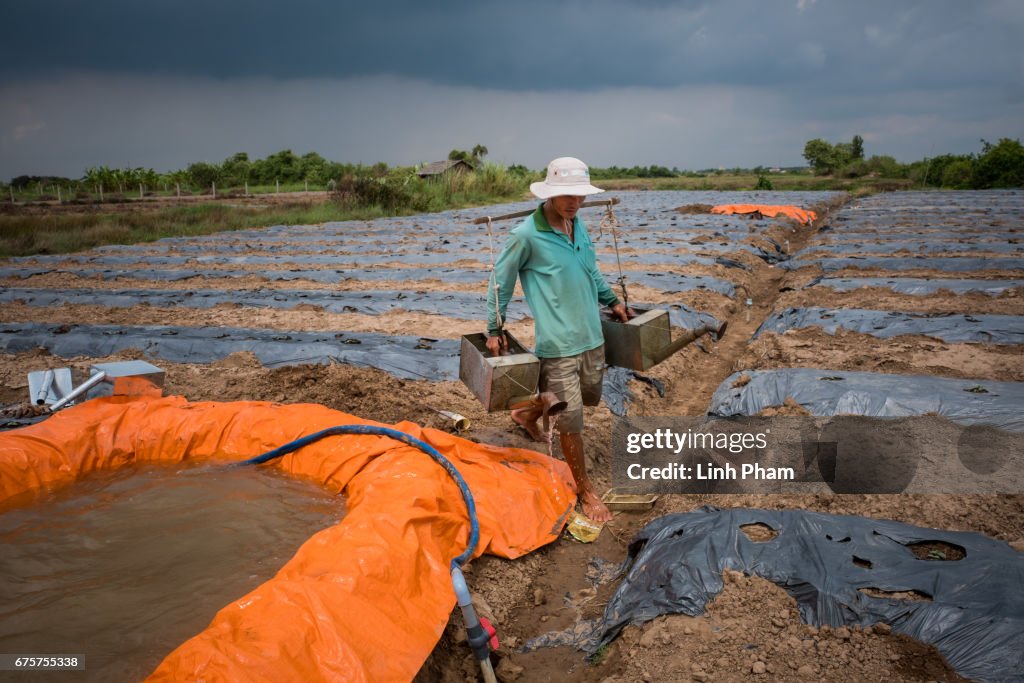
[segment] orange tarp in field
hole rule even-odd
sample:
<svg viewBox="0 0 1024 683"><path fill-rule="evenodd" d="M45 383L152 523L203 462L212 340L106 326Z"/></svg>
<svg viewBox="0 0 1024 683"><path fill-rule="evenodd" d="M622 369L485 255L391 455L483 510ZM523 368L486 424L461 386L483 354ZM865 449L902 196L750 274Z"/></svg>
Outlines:
<svg viewBox="0 0 1024 683"><path fill-rule="evenodd" d="M810 223L817 217L815 212L788 205L766 205L744 204L735 204L733 205L723 205L715 206L711 209L711 213L718 214L740 214L759 213L768 217L783 215L802 223Z"/></svg>
<svg viewBox="0 0 1024 683"><path fill-rule="evenodd" d="M272 462L286 472L313 479L347 496L348 512L341 522L312 536L274 578L221 609L207 628L169 654L150 677L155 681L391 681L412 679L440 637L455 603L449 572L450 560L465 550L469 534L468 515L457 486L435 461L417 448L381 436L345 435L328 437ZM93 471L140 463L246 459L327 427L348 424L379 424L316 405L278 405L264 402L190 403L181 398L140 399L115 397L93 400L61 412L40 424L0 434L0 507L26 502L36 490L69 483ZM433 446L456 466L474 493L481 533L477 551L514 559L557 538L575 502L566 465L533 451L488 446L403 421L393 427Z"/></svg>

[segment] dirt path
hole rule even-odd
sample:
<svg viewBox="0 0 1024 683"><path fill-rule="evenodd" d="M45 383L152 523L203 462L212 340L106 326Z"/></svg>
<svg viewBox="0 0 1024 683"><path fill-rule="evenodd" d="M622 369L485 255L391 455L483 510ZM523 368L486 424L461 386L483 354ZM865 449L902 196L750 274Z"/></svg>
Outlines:
<svg viewBox="0 0 1024 683"><path fill-rule="evenodd" d="M691 345L654 369L649 374L667 383L665 401L638 405L633 414L672 415L704 415L714 392L725 378L734 372L747 350L754 332L775 309L783 283L789 271L760 262L753 275L737 291L737 303L727 316L728 329L724 338L714 344L707 340ZM791 228L786 238L789 242L791 254L802 249L817 233L820 226L828 220L832 212L840 210L844 202L837 201L818 208L820 218L811 225Z"/></svg>

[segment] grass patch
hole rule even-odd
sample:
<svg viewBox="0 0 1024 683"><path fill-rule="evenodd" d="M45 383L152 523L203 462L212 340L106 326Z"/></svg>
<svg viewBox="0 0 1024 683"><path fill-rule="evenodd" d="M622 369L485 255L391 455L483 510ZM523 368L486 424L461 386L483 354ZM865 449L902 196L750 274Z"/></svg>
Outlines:
<svg viewBox="0 0 1024 683"><path fill-rule="evenodd" d="M598 666L605 662L605 661L611 653L610 644L604 644L595 653L588 658L588 661L591 666Z"/></svg>
<svg viewBox="0 0 1024 683"><path fill-rule="evenodd" d="M339 180L334 195L336 201L344 208L353 209L377 207L390 214L435 212L458 207L475 206L523 198L527 193L530 178L528 174L513 172L503 167L487 164L473 172L451 172L438 176L423 178L406 169L380 173L366 172L346 175Z"/></svg>
<svg viewBox="0 0 1024 683"><path fill-rule="evenodd" d="M331 203L312 204L298 203L263 208L205 204L163 208L155 210L81 214L0 215L0 257L78 252L109 244L129 244L149 242L168 237L192 236L282 224L315 224L328 221L362 217L358 215L350 215Z"/></svg>

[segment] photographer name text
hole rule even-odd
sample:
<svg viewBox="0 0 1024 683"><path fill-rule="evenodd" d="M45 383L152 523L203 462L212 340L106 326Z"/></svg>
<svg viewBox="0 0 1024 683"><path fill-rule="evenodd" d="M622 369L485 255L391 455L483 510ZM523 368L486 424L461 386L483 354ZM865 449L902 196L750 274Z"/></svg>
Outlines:
<svg viewBox="0 0 1024 683"><path fill-rule="evenodd" d="M692 466L674 463L659 467L647 467L634 463L628 466L626 473L628 478L634 480L763 480L795 480L796 476L795 470L790 467L765 467L755 463L741 464L738 469L732 464L716 465L712 463L698 464Z"/></svg>

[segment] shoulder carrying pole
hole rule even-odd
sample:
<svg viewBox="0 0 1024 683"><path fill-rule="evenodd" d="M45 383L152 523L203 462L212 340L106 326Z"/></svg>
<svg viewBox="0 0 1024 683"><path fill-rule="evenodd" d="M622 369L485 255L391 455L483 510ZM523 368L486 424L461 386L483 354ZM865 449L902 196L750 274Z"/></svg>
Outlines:
<svg viewBox="0 0 1024 683"><path fill-rule="evenodd" d="M493 221L497 221L530 216L537 209L530 209L493 217L487 216L474 219L470 223L479 225ZM609 206L619 204L621 200L617 196L609 199L586 202L581 205L582 208L597 206Z"/></svg>

